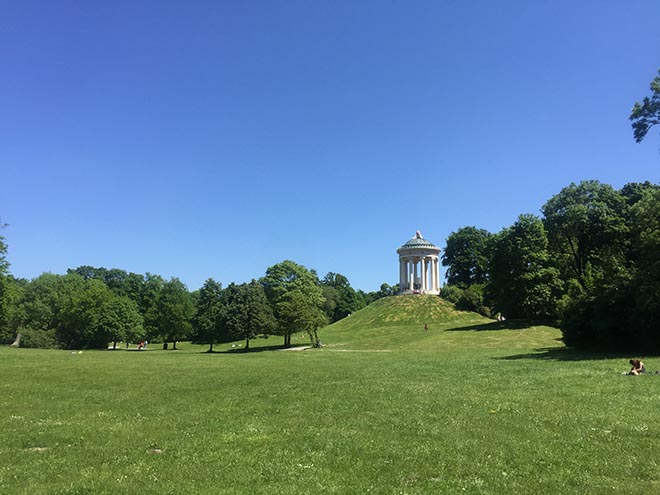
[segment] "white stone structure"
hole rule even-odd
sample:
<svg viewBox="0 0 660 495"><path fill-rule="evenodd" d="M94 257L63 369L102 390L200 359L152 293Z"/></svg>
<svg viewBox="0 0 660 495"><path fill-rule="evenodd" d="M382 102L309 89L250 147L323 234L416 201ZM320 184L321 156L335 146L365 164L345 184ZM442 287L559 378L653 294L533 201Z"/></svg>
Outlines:
<svg viewBox="0 0 660 495"><path fill-rule="evenodd" d="M398 249L400 268L400 294L439 294L439 257L440 249L429 241L423 238L420 231L417 231L415 236Z"/></svg>

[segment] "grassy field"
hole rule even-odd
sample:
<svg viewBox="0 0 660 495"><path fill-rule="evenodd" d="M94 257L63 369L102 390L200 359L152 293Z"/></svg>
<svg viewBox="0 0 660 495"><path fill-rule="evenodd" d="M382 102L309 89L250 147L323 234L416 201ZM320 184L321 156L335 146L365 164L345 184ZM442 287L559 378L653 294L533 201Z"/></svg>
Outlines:
<svg viewBox="0 0 660 495"><path fill-rule="evenodd" d="M0 494L301 494L566 493L618 494L623 492L660 493L660 376L623 377L629 356L597 356L564 349L557 329L492 322L473 314L456 312L436 297L388 297L322 331L323 350L273 351L264 346L281 343L269 338L251 353L223 352L207 355L206 348L180 343L178 352L158 349L72 352L0 348ZM641 356L651 370L660 369L660 359Z"/></svg>

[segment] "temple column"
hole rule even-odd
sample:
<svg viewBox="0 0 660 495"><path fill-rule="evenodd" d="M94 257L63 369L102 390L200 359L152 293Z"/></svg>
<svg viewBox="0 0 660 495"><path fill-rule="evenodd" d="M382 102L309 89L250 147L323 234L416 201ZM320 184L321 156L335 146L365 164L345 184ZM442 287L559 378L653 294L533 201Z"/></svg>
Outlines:
<svg viewBox="0 0 660 495"><path fill-rule="evenodd" d="M421 288L422 292L426 292L427 288L427 268L426 259L422 257L421 262L421 268L422 272L421 274L422 282L422 286Z"/></svg>

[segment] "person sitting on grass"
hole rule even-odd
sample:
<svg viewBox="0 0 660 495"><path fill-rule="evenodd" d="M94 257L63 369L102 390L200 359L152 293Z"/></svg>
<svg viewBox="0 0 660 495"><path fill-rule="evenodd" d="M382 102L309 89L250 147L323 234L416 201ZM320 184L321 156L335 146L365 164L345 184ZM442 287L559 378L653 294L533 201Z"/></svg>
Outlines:
<svg viewBox="0 0 660 495"><path fill-rule="evenodd" d="M632 365L632 369L628 374L637 376L640 374L646 373L646 369L644 363L641 361L637 359L632 359L628 362Z"/></svg>

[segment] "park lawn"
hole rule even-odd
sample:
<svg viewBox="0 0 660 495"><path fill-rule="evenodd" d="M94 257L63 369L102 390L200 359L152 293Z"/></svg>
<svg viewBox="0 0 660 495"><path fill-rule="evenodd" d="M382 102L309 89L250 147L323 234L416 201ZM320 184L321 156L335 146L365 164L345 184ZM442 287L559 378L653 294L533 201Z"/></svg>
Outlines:
<svg viewBox="0 0 660 495"><path fill-rule="evenodd" d="M446 312L420 297L417 307L395 308L403 300L395 298L353 315L322 331L323 350L269 351L276 339L254 341L253 352L205 353L206 347L183 343L176 352L153 347L145 351L64 351L0 348L0 494L292 494L567 493L620 493L632 490L660 494L659 376L624 377L628 356L592 355L563 348L557 329L488 321L474 314ZM660 369L660 358L646 358L647 369Z"/></svg>

